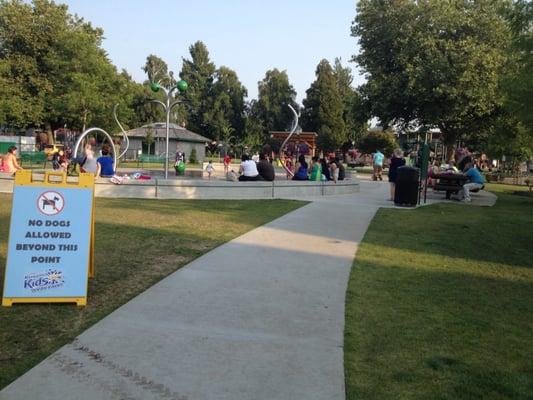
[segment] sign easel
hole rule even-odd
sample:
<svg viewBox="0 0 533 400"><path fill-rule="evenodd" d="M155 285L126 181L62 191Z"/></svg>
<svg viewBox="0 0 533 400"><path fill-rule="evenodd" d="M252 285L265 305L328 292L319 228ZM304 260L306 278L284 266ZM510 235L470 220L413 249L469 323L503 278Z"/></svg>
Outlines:
<svg viewBox="0 0 533 400"><path fill-rule="evenodd" d="M94 174L80 173L77 182L68 182L65 172L45 172L43 181L34 181L30 170L21 170L16 172L13 199L2 305L10 306L14 303L75 303L79 306L86 305L88 277L94 277Z"/></svg>

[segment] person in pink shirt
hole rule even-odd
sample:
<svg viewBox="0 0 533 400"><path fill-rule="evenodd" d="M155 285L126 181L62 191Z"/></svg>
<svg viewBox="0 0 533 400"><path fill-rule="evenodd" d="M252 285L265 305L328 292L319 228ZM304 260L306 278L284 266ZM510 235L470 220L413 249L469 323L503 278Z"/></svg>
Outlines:
<svg viewBox="0 0 533 400"><path fill-rule="evenodd" d="M16 156L17 150L16 146L12 146L8 148L8 152L4 158L3 167L4 172L10 173L14 173L18 170L22 170L22 167L18 164Z"/></svg>

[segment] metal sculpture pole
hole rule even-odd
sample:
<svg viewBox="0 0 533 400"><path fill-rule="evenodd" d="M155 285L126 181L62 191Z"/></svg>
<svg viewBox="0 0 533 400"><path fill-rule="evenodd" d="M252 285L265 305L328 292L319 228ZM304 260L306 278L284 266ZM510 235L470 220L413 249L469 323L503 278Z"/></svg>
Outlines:
<svg viewBox="0 0 533 400"><path fill-rule="evenodd" d="M129 139L123 127L119 121L117 116L117 112L116 112L119 105L119 103L117 103L114 107L113 112L114 118L116 122L120 128L124 137L125 144L125 148L123 152L117 157L117 159L121 159L126 153L129 148Z"/></svg>
<svg viewBox="0 0 533 400"><path fill-rule="evenodd" d="M289 134L280 147L280 156L287 142L288 142L291 137L296 131L298 127L299 115L293 107L289 104L288 106L292 112L294 116L293 122L290 133ZM294 172L293 172L287 168L285 163L280 157L280 161L283 167L290 176L294 176Z"/></svg>
<svg viewBox="0 0 533 400"><path fill-rule="evenodd" d="M107 137L111 144L113 153L114 166L114 170L116 171L117 165L117 161L125 155L129 147L129 139L123 127L119 121L116 112L119 104L117 103L114 107L113 112L114 118L120 128L125 139L126 145L124 150L121 154L117 156L116 149L112 138L110 134L101 128L95 127L90 128L86 130L81 134L76 143L73 153L73 157L77 158L76 157L80 146L84 138L89 134L93 132L101 132Z"/></svg>
<svg viewBox="0 0 533 400"><path fill-rule="evenodd" d="M109 140L111 144L113 152L114 168L116 171L117 162L117 158L116 149L112 139L111 135L101 128L95 127L88 129L81 134L76 143L73 154L73 157L76 157L79 147L83 139L89 134L93 132L102 132Z"/></svg>
<svg viewBox="0 0 533 400"><path fill-rule="evenodd" d="M165 159L164 176L165 179L168 179L168 170L169 152L170 114L172 109L178 104L184 102L181 100L174 100L173 94L176 89L181 93L184 93L187 89L188 85L184 80L180 80L175 86L168 88L161 86L160 82L151 82L151 88L153 92L157 92L161 89L165 94L166 98L165 102L158 100L151 100L151 102L159 104L164 108L166 115L166 149L165 153L166 155Z"/></svg>

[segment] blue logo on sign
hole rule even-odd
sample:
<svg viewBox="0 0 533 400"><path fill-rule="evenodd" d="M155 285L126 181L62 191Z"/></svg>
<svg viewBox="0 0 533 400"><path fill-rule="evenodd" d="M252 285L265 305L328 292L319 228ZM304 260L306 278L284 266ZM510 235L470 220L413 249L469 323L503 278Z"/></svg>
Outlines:
<svg viewBox="0 0 533 400"><path fill-rule="evenodd" d="M58 288L64 285L63 272L56 269L50 269L43 272L35 272L25 275L24 280L24 288L29 289L33 292L41 291L54 288Z"/></svg>

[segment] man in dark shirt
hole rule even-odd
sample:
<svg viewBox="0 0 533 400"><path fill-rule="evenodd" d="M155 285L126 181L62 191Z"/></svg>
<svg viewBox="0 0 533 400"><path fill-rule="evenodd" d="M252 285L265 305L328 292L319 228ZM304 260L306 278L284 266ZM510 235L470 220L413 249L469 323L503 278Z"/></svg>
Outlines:
<svg viewBox="0 0 533 400"><path fill-rule="evenodd" d="M275 178L275 174L274 169L272 165L266 158L265 154L262 152L259 156L259 161L257 164L257 169L260 176L263 180L268 181L273 181Z"/></svg>

